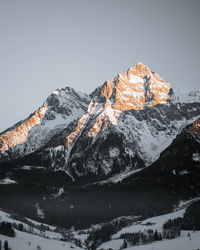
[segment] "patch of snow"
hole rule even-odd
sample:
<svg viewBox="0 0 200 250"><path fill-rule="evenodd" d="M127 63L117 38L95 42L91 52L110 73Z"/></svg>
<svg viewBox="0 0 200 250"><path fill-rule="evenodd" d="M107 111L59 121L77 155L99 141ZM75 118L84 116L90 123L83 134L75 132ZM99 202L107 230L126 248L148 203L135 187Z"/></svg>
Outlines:
<svg viewBox="0 0 200 250"><path fill-rule="evenodd" d="M133 74L130 74L130 78L129 82L133 84L144 83L144 80L141 78Z"/></svg>
<svg viewBox="0 0 200 250"><path fill-rule="evenodd" d="M193 153L192 158L193 161L200 162L200 153Z"/></svg>
<svg viewBox="0 0 200 250"><path fill-rule="evenodd" d="M138 169L134 169L132 170L128 169L123 172L124 173L117 174L112 177L111 177L107 180L99 182L96 184L112 183L117 183L130 176L135 173L139 172L144 169L142 168Z"/></svg>
<svg viewBox="0 0 200 250"><path fill-rule="evenodd" d="M183 171L179 171L178 174L178 175L182 175L189 174L189 171L185 170L181 170ZM177 175L177 172L174 168L172 171L173 175Z"/></svg>
<svg viewBox="0 0 200 250"><path fill-rule="evenodd" d="M36 221L26 217L25 219L29 221L35 225L38 226L45 225L43 226L50 227L48 228L52 231L55 231L56 230L56 226L52 226L47 224Z"/></svg>
<svg viewBox="0 0 200 250"><path fill-rule="evenodd" d="M111 158L112 158L119 157L117 156L121 153L120 152L119 148L115 147L114 148L110 148L109 150L109 154Z"/></svg>
<svg viewBox="0 0 200 250"><path fill-rule="evenodd" d="M64 192L64 188L59 188L58 192L55 196L54 194L54 197L57 198L63 194Z"/></svg>
<svg viewBox="0 0 200 250"><path fill-rule="evenodd" d="M20 167L20 169L25 170L32 170L33 166L24 166Z"/></svg>
<svg viewBox="0 0 200 250"><path fill-rule="evenodd" d="M6 185L13 184L17 184L17 182L13 180L8 177L7 177L3 179L0 179L0 185Z"/></svg>
<svg viewBox="0 0 200 250"><path fill-rule="evenodd" d="M60 91L56 90L51 93L57 95L60 93L58 92Z"/></svg>
<svg viewBox="0 0 200 250"><path fill-rule="evenodd" d="M44 210L41 208L40 207L38 203L35 204L36 214L39 218L44 219Z"/></svg>
<svg viewBox="0 0 200 250"><path fill-rule="evenodd" d="M61 114L56 114L56 118L53 120L47 120L45 124L44 129L53 129L59 126L59 127L62 126L66 127L66 125L67 125L72 121L80 117L84 114L84 111L83 110L79 108L79 109L74 108L73 110L72 108L72 113L71 115L66 117Z"/></svg>
<svg viewBox="0 0 200 250"><path fill-rule="evenodd" d="M144 169L143 168L130 170L130 168L128 168L122 173L120 173L113 176L105 180L91 183L89 184L84 185L83 187L87 187L91 185L95 185L96 184L101 185L109 183L116 183L120 182L124 179L130 176L135 173L139 172ZM109 163L108 166L109 168Z"/></svg>
<svg viewBox="0 0 200 250"><path fill-rule="evenodd" d="M172 171L173 175L176 175L176 170L174 168Z"/></svg>
<svg viewBox="0 0 200 250"><path fill-rule="evenodd" d="M195 202L199 200L200 200L200 198L198 197L188 200L185 201L181 200L178 205L175 209L176 212L178 209L182 209L189 206L190 205Z"/></svg>
<svg viewBox="0 0 200 250"><path fill-rule="evenodd" d="M21 170L25 170L30 171L35 169L39 169L46 170L46 168L41 166L24 166L20 167Z"/></svg>
<svg viewBox="0 0 200 250"><path fill-rule="evenodd" d="M44 233L45 237L47 237L51 239L56 239L60 240L62 237L62 235L60 233L47 230L46 229Z"/></svg>
<svg viewBox="0 0 200 250"><path fill-rule="evenodd" d="M73 231L74 237L75 238L79 240L81 240L82 243L83 241L83 244L88 237L90 235L87 233L83 233L79 234L81 233L75 231L74 233Z"/></svg>
<svg viewBox="0 0 200 250"><path fill-rule="evenodd" d="M108 249L119 250L123 244L123 239L114 239L114 240L106 242L101 245L97 248L97 250L104 249Z"/></svg>
<svg viewBox="0 0 200 250"><path fill-rule="evenodd" d="M178 173L181 175L189 174L189 171L185 170L181 171Z"/></svg>

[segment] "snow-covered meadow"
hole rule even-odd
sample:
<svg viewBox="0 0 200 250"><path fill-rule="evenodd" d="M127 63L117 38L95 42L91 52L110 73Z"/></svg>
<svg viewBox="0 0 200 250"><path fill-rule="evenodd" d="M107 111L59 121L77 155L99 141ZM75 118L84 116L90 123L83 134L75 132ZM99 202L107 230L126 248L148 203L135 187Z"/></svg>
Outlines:
<svg viewBox="0 0 200 250"><path fill-rule="evenodd" d="M181 231L181 236L177 238L169 240L165 239L165 240L153 242L148 244L142 245L132 246L125 249L129 250L178 250L195 250L200 249L200 231L193 232L191 231ZM119 250L123 243L123 239L116 239L105 243L101 245L98 249L108 249ZM188 234L189 233L191 237L189 239Z"/></svg>
<svg viewBox="0 0 200 250"><path fill-rule="evenodd" d="M43 224L47 228L42 233L37 226L41 226L41 223L36 221L25 218L25 222L12 218L9 213L0 210L0 222L4 221L17 224L21 223L27 232L19 231L15 229L16 236L14 238L3 235L0 234L0 239L3 244L7 240L10 248L13 250L35 250L39 249L44 250L61 250L72 249L76 250L86 248L84 243L88 236L88 232L95 228L101 225L94 225L90 228L81 232L77 231L72 232L74 238L81 241L82 248L78 247L74 244L70 242L62 241L62 234L55 231L56 227ZM123 246L124 240L120 238L121 234L128 233L144 232L150 229L154 231L162 232L162 228L164 223L165 223L170 219L175 219L183 216L188 206L200 198L196 198L185 202L181 201L178 207L176 207L174 211L170 213L149 218L142 221L138 221L129 226L123 228L112 236L111 240L102 244L98 248L98 250L102 249L106 250L107 249L119 250ZM169 250L167 249L176 250L195 250L200 249L200 231L183 231L182 229L180 237L172 239L164 239L160 241L155 241L150 243L131 246L125 249L134 250ZM31 231L29 230L31 226L25 223L28 221L33 223L33 227Z"/></svg>

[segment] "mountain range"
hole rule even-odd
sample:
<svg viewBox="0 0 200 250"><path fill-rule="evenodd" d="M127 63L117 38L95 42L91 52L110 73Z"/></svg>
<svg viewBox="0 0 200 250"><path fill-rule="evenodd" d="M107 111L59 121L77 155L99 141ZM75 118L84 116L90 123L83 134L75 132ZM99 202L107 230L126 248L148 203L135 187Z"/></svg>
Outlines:
<svg viewBox="0 0 200 250"><path fill-rule="evenodd" d="M105 180L117 175L128 176L133 172L150 166L159 159L162 154L185 129L191 124L198 127L200 115L200 91L183 92L174 88L157 74L142 63L139 63L119 74L112 80L108 80L101 86L97 88L89 95L80 92L68 87L56 89L46 100L43 105L27 118L19 122L0 134L0 165L2 169L9 164L35 166L41 166L50 171L64 171L73 181L86 177L96 180ZM193 153L197 155L195 159L199 159L199 151ZM198 128L195 133L199 133Z"/></svg>

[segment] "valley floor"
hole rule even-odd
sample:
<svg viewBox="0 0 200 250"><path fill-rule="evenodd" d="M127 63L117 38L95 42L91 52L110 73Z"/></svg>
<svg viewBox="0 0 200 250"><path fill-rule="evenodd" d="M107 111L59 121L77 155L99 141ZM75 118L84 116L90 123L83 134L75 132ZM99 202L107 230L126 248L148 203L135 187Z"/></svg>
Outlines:
<svg viewBox="0 0 200 250"><path fill-rule="evenodd" d="M0 222L4 221L16 224L23 224L24 229L28 230L32 229L33 234L29 231L23 232L15 229L16 236L14 238L5 236L0 234L0 239L3 245L7 239L9 246L12 250L65 250L70 249L79 250L83 249L70 242L65 242L60 240L62 237L61 233L55 231L56 227L43 224L47 228L42 232L40 229L41 223L30 219L24 218L23 222L17 219L12 218L10 214L6 212L0 210ZM149 230L147 229L157 230L158 232L162 232L162 227L164 223L170 219L178 218L183 216L188 206L200 198L196 198L186 202L182 202L173 212L149 218L145 220L135 222L131 225L123 228L115 234L113 235L111 240L102 244L98 248L98 250L102 249L106 250L108 249L119 250L123 245L123 239L120 239L120 235L126 233L143 232ZM147 244L142 245L130 246L125 249L134 250L196 250L200 249L200 231L186 231L182 230L180 237L173 239L165 239L161 241L157 241ZM93 230L92 227L85 231L77 231L73 232L74 238L81 241L83 248L84 246L84 242L88 235L88 231ZM28 223L32 223L31 225Z"/></svg>

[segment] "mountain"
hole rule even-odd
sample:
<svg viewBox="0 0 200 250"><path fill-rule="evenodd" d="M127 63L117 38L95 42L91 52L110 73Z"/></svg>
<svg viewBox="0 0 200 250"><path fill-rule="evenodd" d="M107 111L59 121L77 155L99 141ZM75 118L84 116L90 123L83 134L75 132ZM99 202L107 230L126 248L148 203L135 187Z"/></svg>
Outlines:
<svg viewBox="0 0 200 250"><path fill-rule="evenodd" d="M11 160L22 157L31 153L45 145L55 134L59 133L68 126L70 122L84 114L87 108L88 103L90 98L85 94L83 94L72 89L72 88L67 87L65 88L60 88L54 91L47 99L42 106L38 109L26 119L19 122L10 128L0 134L0 160L3 161Z"/></svg>
<svg viewBox="0 0 200 250"><path fill-rule="evenodd" d="M170 84L165 81L157 74L140 62L126 71L119 74L112 80L107 81L88 96L75 91L71 88L59 89L53 92L47 99L43 106L28 118L0 134L0 160L2 166L15 160L16 164L44 166L48 169L54 171L61 170L66 172L73 180L85 177L91 177L95 179L104 179L118 173L130 172L136 169L147 167L159 159L161 153L172 143L174 138L189 124L197 120L200 116L200 91L195 91L185 94L173 89Z"/></svg>
<svg viewBox="0 0 200 250"><path fill-rule="evenodd" d="M198 120L193 123L189 125L182 129L181 133L177 135L170 146L162 152L158 160L154 162L151 166L138 173L132 175L122 181L123 185L128 185L139 188L142 187L151 188L156 186L160 190L164 189L170 192L175 193L183 199L187 197L192 197L199 196L200 192L200 120Z"/></svg>

